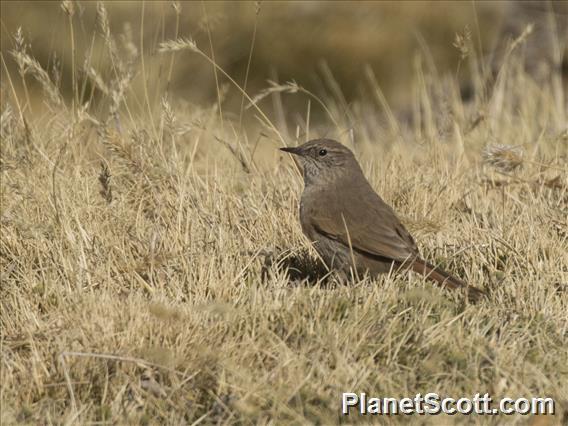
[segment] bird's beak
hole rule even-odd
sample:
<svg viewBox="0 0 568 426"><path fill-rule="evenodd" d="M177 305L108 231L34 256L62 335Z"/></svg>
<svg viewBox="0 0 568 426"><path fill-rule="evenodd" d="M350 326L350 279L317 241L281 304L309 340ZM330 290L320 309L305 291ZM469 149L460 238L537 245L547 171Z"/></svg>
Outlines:
<svg viewBox="0 0 568 426"><path fill-rule="evenodd" d="M280 148L280 150L286 152L296 155L301 155L302 150L298 147L283 147L285 148Z"/></svg>

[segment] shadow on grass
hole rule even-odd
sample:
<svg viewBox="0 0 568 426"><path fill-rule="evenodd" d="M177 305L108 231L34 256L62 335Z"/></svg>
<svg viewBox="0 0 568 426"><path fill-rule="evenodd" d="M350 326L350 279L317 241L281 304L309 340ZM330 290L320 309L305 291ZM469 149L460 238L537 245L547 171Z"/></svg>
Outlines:
<svg viewBox="0 0 568 426"><path fill-rule="evenodd" d="M278 249L265 253L262 267L261 278L264 283L274 272L285 274L287 276L290 285L302 285L327 287L335 285L334 274L328 270L324 263L319 259L313 256L307 249L303 249L296 251Z"/></svg>

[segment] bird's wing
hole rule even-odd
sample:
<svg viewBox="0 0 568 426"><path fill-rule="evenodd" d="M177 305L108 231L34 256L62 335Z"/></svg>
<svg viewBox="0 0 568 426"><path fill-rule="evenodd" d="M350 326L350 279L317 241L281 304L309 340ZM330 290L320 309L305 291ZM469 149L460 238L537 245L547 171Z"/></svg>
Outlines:
<svg viewBox="0 0 568 426"><path fill-rule="evenodd" d="M327 208L317 208L312 214L312 224L317 231L349 247L356 251L391 260L403 261L418 255L418 249L413 238L396 216L394 212L372 189L369 184L368 190L357 191L355 187L345 191L333 191L337 194L341 192L342 197L332 196L328 199Z"/></svg>

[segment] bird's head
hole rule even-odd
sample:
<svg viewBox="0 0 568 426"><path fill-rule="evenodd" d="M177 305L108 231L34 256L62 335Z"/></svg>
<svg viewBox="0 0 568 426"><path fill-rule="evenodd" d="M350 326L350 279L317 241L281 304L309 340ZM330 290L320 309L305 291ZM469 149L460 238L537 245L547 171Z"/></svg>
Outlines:
<svg viewBox="0 0 568 426"><path fill-rule="evenodd" d="M295 147L280 148L281 150L292 154L296 156L303 167L305 184L314 184L330 182L339 177L348 175L360 171L360 168L351 150L340 143L330 139L318 139L309 141L302 145Z"/></svg>

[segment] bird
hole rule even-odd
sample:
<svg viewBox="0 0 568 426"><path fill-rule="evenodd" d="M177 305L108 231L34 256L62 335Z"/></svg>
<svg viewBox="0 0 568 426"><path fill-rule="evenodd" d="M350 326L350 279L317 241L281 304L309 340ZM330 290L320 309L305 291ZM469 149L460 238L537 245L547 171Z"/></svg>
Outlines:
<svg viewBox="0 0 568 426"><path fill-rule="evenodd" d="M330 139L314 139L296 147L284 147L279 149L292 155L303 168L304 189L301 196L299 213L302 230L327 266L345 278L354 277L368 273L373 276L399 270L412 270L445 288L465 290L469 300L477 301L486 294L481 290L468 284L422 258L415 240L399 219L393 209L375 191L365 176L352 151L337 141Z"/></svg>

